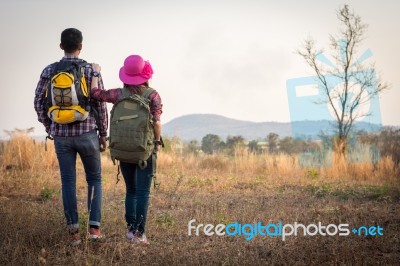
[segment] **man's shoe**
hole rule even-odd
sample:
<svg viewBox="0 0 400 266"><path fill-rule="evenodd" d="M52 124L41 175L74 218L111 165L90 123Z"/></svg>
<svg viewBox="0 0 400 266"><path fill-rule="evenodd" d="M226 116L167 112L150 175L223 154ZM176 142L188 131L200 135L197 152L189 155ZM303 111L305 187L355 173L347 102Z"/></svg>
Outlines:
<svg viewBox="0 0 400 266"><path fill-rule="evenodd" d="M77 230L73 232L70 232L71 244L73 246L77 246L81 244L81 237L78 230Z"/></svg>
<svg viewBox="0 0 400 266"><path fill-rule="evenodd" d="M102 239L104 237L101 233L100 229L98 228L89 228L89 239L92 240Z"/></svg>

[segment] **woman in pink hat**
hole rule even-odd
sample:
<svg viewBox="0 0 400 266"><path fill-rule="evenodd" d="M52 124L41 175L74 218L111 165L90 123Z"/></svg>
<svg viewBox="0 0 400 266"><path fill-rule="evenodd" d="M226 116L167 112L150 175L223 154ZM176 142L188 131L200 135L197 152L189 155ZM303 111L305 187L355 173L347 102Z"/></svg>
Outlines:
<svg viewBox="0 0 400 266"><path fill-rule="evenodd" d="M154 136L155 150L153 154L147 161L147 166L143 169L136 164L120 161L120 165L126 186L125 209L125 217L128 228L127 239L135 243L149 243L145 234L147 213L150 197L150 191L152 180L154 175L153 162L156 158L156 153L161 144L161 126L160 117L162 113L162 104L160 96L156 90L152 90L148 97L150 104L150 111L152 115L154 130ZM128 89L131 94L137 94L141 95L149 86L148 80L152 77L153 71L149 62L143 60L141 56L137 55L130 55L125 59L124 64L121 68L119 74L120 79L123 83L124 88ZM95 74L92 79L91 97L96 100L103 102L116 103L123 98L123 89L119 88L107 90L102 90L95 88L98 83L99 75ZM101 68L98 64L92 64L93 70L99 74Z"/></svg>

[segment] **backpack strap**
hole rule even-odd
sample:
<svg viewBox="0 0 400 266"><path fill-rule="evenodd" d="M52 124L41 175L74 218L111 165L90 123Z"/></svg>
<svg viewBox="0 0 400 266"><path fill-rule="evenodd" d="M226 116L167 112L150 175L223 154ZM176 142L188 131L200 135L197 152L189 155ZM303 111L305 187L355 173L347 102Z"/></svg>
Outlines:
<svg viewBox="0 0 400 266"><path fill-rule="evenodd" d="M80 60L76 63L80 66L85 67L88 65L88 62L82 59L78 59Z"/></svg>
<svg viewBox="0 0 400 266"><path fill-rule="evenodd" d="M131 93L128 88L125 87L121 89L121 91L124 99L125 98L131 96Z"/></svg>
<svg viewBox="0 0 400 266"><path fill-rule="evenodd" d="M155 90L150 87L148 87L142 92L141 96L145 99L148 99L150 95L150 94Z"/></svg>

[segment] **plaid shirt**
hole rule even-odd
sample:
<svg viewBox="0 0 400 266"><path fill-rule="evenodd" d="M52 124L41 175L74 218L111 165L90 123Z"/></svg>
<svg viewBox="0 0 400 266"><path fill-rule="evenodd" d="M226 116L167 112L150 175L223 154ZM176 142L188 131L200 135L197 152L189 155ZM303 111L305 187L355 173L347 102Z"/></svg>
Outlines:
<svg viewBox="0 0 400 266"><path fill-rule="evenodd" d="M53 136L64 136L68 137L73 136L78 136L84 133L88 132L97 128L96 121L93 112L90 113L87 119L81 122L76 122L69 124L59 124L54 122L48 117L45 106L46 104L46 85L50 80L53 73L53 69L54 65L48 65L42 72L35 92L34 105L39 121L46 127L46 132ZM106 103L95 102L95 108L98 110L100 126L99 131L100 136L107 136L108 122L108 115ZM91 87L92 68L90 64L87 64L84 69L84 73L88 88ZM64 56L61 60L72 61L78 61L79 59L73 56ZM101 77L99 79L99 90L104 90L104 86Z"/></svg>
<svg viewBox="0 0 400 266"><path fill-rule="evenodd" d="M115 104L118 101L123 98L122 89L118 88L114 89L106 90L95 88L91 90L91 97L96 100L103 102L107 102ZM153 117L154 122L160 121L160 117L162 113L162 103L161 98L157 91L155 90L149 95L148 99L150 100L150 111ZM129 88L131 94L141 94L141 89L137 87L135 88Z"/></svg>

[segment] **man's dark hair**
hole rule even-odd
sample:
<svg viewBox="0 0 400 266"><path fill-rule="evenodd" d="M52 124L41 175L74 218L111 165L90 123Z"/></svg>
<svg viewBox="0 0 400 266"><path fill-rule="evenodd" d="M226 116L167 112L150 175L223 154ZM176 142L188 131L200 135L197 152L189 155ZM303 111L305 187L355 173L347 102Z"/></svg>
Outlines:
<svg viewBox="0 0 400 266"><path fill-rule="evenodd" d="M79 49L81 44L83 40L82 33L77 29L73 28L69 28L64 30L61 34L61 45L63 50L68 53L72 53Z"/></svg>

